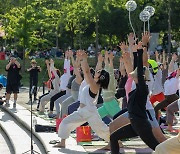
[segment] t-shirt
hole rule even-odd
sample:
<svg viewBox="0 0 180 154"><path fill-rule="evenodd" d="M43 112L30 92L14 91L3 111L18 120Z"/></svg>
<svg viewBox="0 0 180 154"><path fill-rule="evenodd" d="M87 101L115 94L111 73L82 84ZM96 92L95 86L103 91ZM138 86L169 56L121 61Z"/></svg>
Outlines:
<svg viewBox="0 0 180 154"><path fill-rule="evenodd" d="M80 85L77 83L75 79L73 81L72 80L71 91L79 91Z"/></svg>
<svg viewBox="0 0 180 154"><path fill-rule="evenodd" d="M90 94L90 86L88 85L86 85L82 90L81 94L83 95L80 95L80 103L81 103L89 107L89 108L94 107L95 107L97 103L98 95L95 96L95 98L91 97Z"/></svg>
<svg viewBox="0 0 180 154"><path fill-rule="evenodd" d="M80 102L80 96L81 98L83 88L87 85L87 83L85 79L81 82L81 84L79 88L79 92L78 99Z"/></svg>
<svg viewBox="0 0 180 154"><path fill-rule="evenodd" d="M69 74L65 73L60 77L60 92L62 90L63 91L67 89L67 85L70 78Z"/></svg>
<svg viewBox="0 0 180 154"><path fill-rule="evenodd" d="M157 74L153 76L154 82L152 88L152 95L156 95L162 93L164 90L162 84L162 71L159 69L157 73L155 73Z"/></svg>
<svg viewBox="0 0 180 154"><path fill-rule="evenodd" d="M176 93L179 88L178 86L179 84L179 79L175 77L176 78L167 79L164 84L164 88L165 90L164 95L171 95Z"/></svg>
<svg viewBox="0 0 180 154"><path fill-rule="evenodd" d="M7 73L8 71L7 78L7 84L11 84L16 85L18 84L19 85L21 77L19 74L19 72L21 68L18 68L16 64L11 64L10 68L7 70L6 68Z"/></svg>
<svg viewBox="0 0 180 154"><path fill-rule="evenodd" d="M39 70L38 67L36 67L34 68L29 71L30 75L30 79L36 80L37 82L38 78L38 72L40 72L40 68Z"/></svg>
<svg viewBox="0 0 180 154"><path fill-rule="evenodd" d="M72 83L72 82L75 78L77 76L73 75L72 75L69 80L67 86L68 89L71 89Z"/></svg>

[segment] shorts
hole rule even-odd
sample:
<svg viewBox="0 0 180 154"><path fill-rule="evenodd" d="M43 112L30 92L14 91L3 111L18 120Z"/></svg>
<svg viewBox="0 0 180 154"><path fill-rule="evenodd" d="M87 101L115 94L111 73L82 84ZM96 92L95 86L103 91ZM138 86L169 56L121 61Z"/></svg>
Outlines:
<svg viewBox="0 0 180 154"><path fill-rule="evenodd" d="M156 101L160 102L164 100L165 98L164 94L162 92L156 95L152 95L150 98L150 101L153 105Z"/></svg>
<svg viewBox="0 0 180 154"><path fill-rule="evenodd" d="M155 128L159 127L159 125L157 121L155 116L155 112L154 109L149 109L151 110L146 110L147 115L148 119L148 120L153 128ZM129 114L130 113L126 112L125 113L121 115L125 118L129 118Z"/></svg>
<svg viewBox="0 0 180 154"><path fill-rule="evenodd" d="M120 111L120 108L118 103L116 99L112 99L114 100L108 102L104 102L102 106L99 108L98 107L98 112L101 117L102 118L103 118L108 115L112 116L112 117Z"/></svg>
<svg viewBox="0 0 180 154"><path fill-rule="evenodd" d="M13 84L14 85L8 84L7 84L6 88L6 92L10 94L13 93L19 93L19 85Z"/></svg>

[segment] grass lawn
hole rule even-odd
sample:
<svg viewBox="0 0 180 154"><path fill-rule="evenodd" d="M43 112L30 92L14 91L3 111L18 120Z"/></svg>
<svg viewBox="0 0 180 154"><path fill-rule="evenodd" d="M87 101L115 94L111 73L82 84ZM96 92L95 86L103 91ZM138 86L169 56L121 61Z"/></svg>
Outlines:
<svg viewBox="0 0 180 154"><path fill-rule="evenodd" d="M39 86L42 85L43 81L47 81L48 79L48 77L45 63L45 59L41 58L42 59L36 59L37 63L37 65L41 66L42 70L39 74ZM29 74L26 70L23 74L22 69L20 73L22 75L22 79L21 82L23 85L24 86L29 86ZM6 70L5 72L5 67L8 63L8 61L6 60L0 60L0 74L2 74L6 76L7 74ZM59 69L60 69L61 73L63 73L63 65L64 59L54 59L55 63L55 67ZM96 63L95 62L95 58L89 58L88 60L89 64L91 67L95 67ZM119 57L115 57L114 62L115 68L118 68L119 62ZM26 61L25 70L30 67L30 60L26 59ZM23 62L22 60L17 60L21 63L21 67Z"/></svg>

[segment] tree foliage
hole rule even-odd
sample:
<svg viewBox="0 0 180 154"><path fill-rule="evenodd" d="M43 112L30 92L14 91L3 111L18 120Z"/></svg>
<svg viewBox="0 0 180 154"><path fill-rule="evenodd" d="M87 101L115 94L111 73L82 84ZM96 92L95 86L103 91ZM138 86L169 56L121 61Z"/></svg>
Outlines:
<svg viewBox="0 0 180 154"><path fill-rule="evenodd" d="M128 19L128 12L125 7L126 0L76 0L0 0L0 21L6 34L6 36L2 39L7 41L7 47L12 48L12 47L29 48L33 51L38 50L43 50L55 46L63 48L70 46L74 48L87 48L88 45L95 42L95 24L98 19L99 42L104 46L117 44L119 40L123 40L127 33L131 32L131 30ZM151 28L151 32L160 32L166 33L168 30L168 12L170 7L171 9L172 35L178 41L180 40L179 36L180 28L180 0L136 0L137 5L137 9L131 13L132 22L137 33L140 35L143 29L143 24L139 19L139 13L143 10L145 6L150 5L156 9L155 15L150 19Z"/></svg>

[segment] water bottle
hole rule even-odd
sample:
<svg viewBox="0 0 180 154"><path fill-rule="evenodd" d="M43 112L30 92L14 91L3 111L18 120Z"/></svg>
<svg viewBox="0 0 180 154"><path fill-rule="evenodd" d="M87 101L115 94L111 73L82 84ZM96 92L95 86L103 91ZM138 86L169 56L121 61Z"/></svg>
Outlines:
<svg viewBox="0 0 180 154"><path fill-rule="evenodd" d="M34 128L37 123L37 120L35 116L33 119L33 126Z"/></svg>

